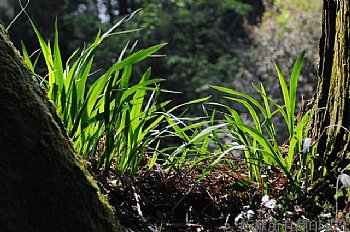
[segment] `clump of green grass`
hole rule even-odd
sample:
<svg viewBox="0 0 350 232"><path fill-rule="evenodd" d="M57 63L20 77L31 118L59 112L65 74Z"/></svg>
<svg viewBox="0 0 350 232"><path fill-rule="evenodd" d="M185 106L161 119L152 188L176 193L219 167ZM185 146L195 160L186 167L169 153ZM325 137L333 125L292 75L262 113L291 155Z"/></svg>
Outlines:
<svg viewBox="0 0 350 232"><path fill-rule="evenodd" d="M297 59L291 73L289 87L277 64L275 65L284 101L282 106L268 96L263 85L254 88L260 95L262 103L246 94L235 90L218 86L211 87L225 94L226 99L239 103L246 107L253 121L253 126L246 124L237 111L228 105L212 104L218 108L224 108L224 112L214 110L210 116L204 107L206 117L197 117L187 118L175 116L173 112L181 107L204 102L210 98L197 99L177 106L167 111L163 110L169 102L157 103L157 97L161 91L159 84L163 79L151 79L151 68L147 69L136 84L130 83L134 65L152 56L163 47L165 43L125 55L129 45L126 45L118 59L106 72L99 75L98 79L88 86L88 79L94 74L92 70L95 51L102 42L111 36L132 31L114 32L116 28L130 19L132 15L123 19L105 33L99 32L92 43L73 53L65 64L62 61L58 38L57 22L55 29L55 35L53 44L44 40L33 23L33 28L37 36L47 69L47 76L42 77L35 73L35 67L39 57L32 61L23 44L23 56L29 68L47 88L48 96L56 106L57 112L64 124L77 152L85 158L96 156L100 147L99 167L107 174L112 163L118 171L132 175L135 174L145 153L152 151L152 156L147 165L149 169L162 158L164 167L169 170L193 169L197 164L206 163L201 177L205 176L210 170L223 161L227 163L233 168L239 168L231 160L224 158L235 151L243 152L247 165L250 179L259 183L266 195L269 185L264 178L270 165L278 167L286 176L294 188L289 193L289 199L297 196L303 187L313 181L313 156L302 144L308 137L303 133L311 112L306 112L298 122L296 118L296 96L298 79L302 65L304 51ZM279 114L284 120L289 134L288 152L286 154L281 151L278 143L276 129L271 119ZM178 146L170 146L160 149L160 140L171 135L180 138L183 143ZM224 143L219 135L227 133L234 139L232 143ZM223 115L224 120L217 120L217 114ZM168 123L164 128L158 128L161 123ZM154 148L150 149L150 144L155 144Z"/></svg>
<svg viewBox="0 0 350 232"><path fill-rule="evenodd" d="M265 174L268 166L276 166L284 173L294 188L289 193L291 197L296 196L299 192L302 185L305 185L305 178L308 182L313 180L314 165L312 153L311 155L304 146L303 152L303 142L307 137L304 130L310 117L310 111L306 112L298 122L296 115L297 85L305 52L302 52L295 62L293 69L291 73L289 86L287 86L285 78L276 64L275 66L284 101L282 106L268 96L262 83L259 87L254 86L256 90L260 95L262 99L262 103L244 93L231 89L218 86L213 86L213 88L225 94L226 99L239 103L246 107L253 121L253 126L246 124L237 111L229 106L220 105L226 109L224 117L228 125L229 132L234 138L237 143L244 146L244 155L248 165L249 174L251 179L260 183L264 190L264 193L267 193L268 182L264 181L263 174ZM282 152L278 143L278 138L272 118L279 114L283 118L289 133L289 141L287 145L288 151L286 154Z"/></svg>
<svg viewBox="0 0 350 232"><path fill-rule="evenodd" d="M247 124L236 110L230 106L216 103L208 103L216 108L210 116L205 109L206 116L201 118L181 118L170 114L166 114L170 134L182 140L182 145L172 148L168 146L162 155L166 158L165 165L168 169L182 170L185 166L191 169L201 163L206 163L206 168L200 177L203 177L219 164L225 162L234 169L241 168L232 161L232 153L244 153L250 179L259 184L264 194L268 194L269 182L265 177L269 175L271 171L268 167L277 167L288 179L290 186L287 192L289 200L301 195L303 191L312 183L314 170L314 156L309 150L311 138L307 138L305 129L312 111L307 111L298 120L296 115L297 85L305 52L302 52L296 60L290 76L290 82L288 87L285 78L276 64L275 66L283 98L283 105L278 104L274 99L269 97L263 85L254 87L261 97L261 102L246 94L229 88L217 86L211 87L225 94L226 99L243 105L248 110L254 125ZM282 117L288 130L289 138L288 143L284 144L288 151L283 150L278 142L278 136L272 118L278 116ZM232 143L225 142L219 137L226 134L232 136ZM216 119L218 115L224 119ZM224 107L224 111L218 110Z"/></svg>
<svg viewBox="0 0 350 232"><path fill-rule="evenodd" d="M28 66L33 73L46 87L49 99L55 104L57 112L64 124L77 152L85 158L96 155L98 146L102 144L103 149L100 155L100 165L106 175L113 161L116 169L123 173L134 174L139 166L140 162L150 143L156 139L157 133L150 133L159 124L163 117L158 117L158 109L165 106L168 102L157 104L156 99L160 91L159 84L162 80L151 78L151 69L147 70L136 84L131 84L130 81L134 65L153 55L163 47L165 43L132 53L126 57L127 45L122 52L118 60L105 72L99 75L98 79L88 87L89 79L93 74L92 68L96 49L106 39L111 36L122 33L127 33L132 31L114 32L119 26L129 20L134 15L132 14L119 22L109 30L103 34L99 31L94 41L90 44L85 46L81 51L77 50L69 57L68 61L64 64L61 57L58 32L56 21L54 43L45 42L32 21L32 25L40 45L40 51L46 63L47 75L43 78L34 72L38 57L32 62L23 44L23 56Z"/></svg>
<svg viewBox="0 0 350 232"><path fill-rule="evenodd" d="M215 107L210 116L205 107L205 117L178 117L169 113L164 113L168 125L165 131L168 135L177 137L183 143L174 147L167 147L159 152L165 160L163 164L166 170L182 170L186 168L192 169L199 164L205 164L201 177L202 178L218 165L224 162L234 169L243 168L234 162L235 158L232 153L243 153L250 179L257 183L262 190L264 195L268 193L270 184L266 177L270 175L272 169L276 168L284 174L290 183L287 192L287 199L293 199L302 194L313 182L314 166L314 156L309 148L311 139L307 137L305 130L312 111L305 112L299 119L296 114L297 94L297 85L305 52L302 52L297 59L291 72L289 86L276 63L275 66L283 98L283 105L279 104L273 99L269 97L263 85L254 87L261 97L261 102L246 94L229 88L216 86L211 87L225 94L226 99L243 105L248 110L254 125L247 124L237 111L230 106L216 103L207 103ZM283 150L278 142L278 136L272 119L278 116L282 117L288 131L289 139ZM231 135L232 142L224 142L220 135ZM191 103L199 103L209 99L193 100ZM218 119L218 114L222 119Z"/></svg>

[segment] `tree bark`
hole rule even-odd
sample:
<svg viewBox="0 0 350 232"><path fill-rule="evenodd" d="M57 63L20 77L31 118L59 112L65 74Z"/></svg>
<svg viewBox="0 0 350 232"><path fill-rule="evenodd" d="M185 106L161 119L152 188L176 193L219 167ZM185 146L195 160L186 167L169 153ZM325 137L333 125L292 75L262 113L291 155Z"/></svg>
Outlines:
<svg viewBox="0 0 350 232"><path fill-rule="evenodd" d="M338 175L340 171L349 164L350 152L350 92L349 63L349 34L350 22L349 18L350 10L349 1L329 0L323 0L323 9L322 36L320 42L319 82L315 99L312 132L314 138L317 142L316 151L320 156L318 165L326 169L328 173Z"/></svg>
<svg viewBox="0 0 350 232"><path fill-rule="evenodd" d="M54 107L47 98L45 92L34 79L17 51L9 40L3 27L0 24L0 129L0 231L12 232L37 232L70 231L74 232L81 231L112 232L121 230L111 208L99 191L93 178L85 171L83 162L75 154L61 122L56 114Z"/></svg>
<svg viewBox="0 0 350 232"><path fill-rule="evenodd" d="M119 14L120 16L125 15L129 13L128 10L129 6L127 5L129 5L129 1L127 0L118 0L119 8Z"/></svg>

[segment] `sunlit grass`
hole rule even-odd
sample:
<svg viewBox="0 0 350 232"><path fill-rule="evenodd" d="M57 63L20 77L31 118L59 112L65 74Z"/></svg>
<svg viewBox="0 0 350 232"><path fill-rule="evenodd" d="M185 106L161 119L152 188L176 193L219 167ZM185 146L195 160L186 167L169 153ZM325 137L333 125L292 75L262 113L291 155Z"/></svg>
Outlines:
<svg viewBox="0 0 350 232"><path fill-rule="evenodd" d="M296 186L299 190L302 184L303 178L307 178L312 181L313 177L313 159L311 154L303 152L303 142L306 137L305 132L305 128L310 116L310 111L306 112L298 122L295 111L297 98L296 93L298 80L305 52L302 52L296 61L290 76L290 82L288 87L285 79L276 63L275 66L284 101L282 106L268 96L263 85L259 87L254 86L262 99L262 104L255 99L244 93L227 88L217 86L213 86L213 88L225 94L225 98L232 101L237 102L245 106L249 113L253 121L253 126L247 124L236 110L226 105L221 105L227 110L224 114L225 119L229 126L229 133L231 133L237 143L245 146L244 154L247 161L250 178L262 184L265 192L267 185L262 177L265 173L269 165L277 166L287 177L291 185ZM289 149L285 154L278 143L278 138L272 118L278 115L283 118L289 134L289 141L285 146Z"/></svg>
<svg viewBox="0 0 350 232"><path fill-rule="evenodd" d="M166 171L188 169L190 171L200 164L204 164L200 179L224 161L234 170L238 168L247 168L250 179L258 184L266 195L269 187L268 182L264 180L269 166L277 167L286 176L293 188L289 193L291 197L298 195L304 180L313 181L313 156L303 149L303 142L307 137L304 133L304 129L309 119L310 112L306 112L298 122L296 117L297 85L305 52L298 57L290 75L289 86L277 65L275 66L283 98L282 106L269 97L263 85L254 86L261 98L259 101L245 93L219 86L211 87L224 94L227 100L242 104L249 113L254 125L248 125L242 118L239 112L230 106L216 103L209 103L214 109L210 114L204 106L204 116L183 117L173 114L176 110L196 104L208 103L210 97L193 100L166 110L169 101L158 103L158 96L161 91L159 84L163 79L151 78L151 68L147 69L135 85L131 83L134 65L152 56L160 50L166 43L161 44L126 55L128 44L121 52L117 62L111 65L109 69L102 74L92 72L95 51L102 42L110 36L132 31L114 32L120 25L130 19L132 15L123 19L105 33L99 32L93 42L80 51L76 50L64 65L61 56L56 22L54 43L45 42L36 27L32 24L40 45L40 52L44 58L48 74L42 77L37 74L35 69L39 56L34 59L28 55L24 45L22 50L24 58L29 68L47 88L48 96L55 105L59 116L62 120L76 151L85 158L98 156L99 166L106 176L111 165L121 173L132 175L136 173L145 154L152 154L146 165L150 169L159 162ZM288 129L289 137L287 152L281 151L277 133L272 118L278 116L282 117ZM246 167L239 167L229 158L234 153L244 153ZM161 140L175 136L181 143L174 146L166 145L161 147ZM220 136L226 134L234 138L230 143L224 142ZM88 87L92 75L100 76Z"/></svg>
<svg viewBox="0 0 350 232"><path fill-rule="evenodd" d="M160 79L151 78L151 69L147 70L136 85L130 83L133 66L156 53L163 47L165 43L135 52L127 56L125 54L128 46L125 46L118 59L105 73L99 75L98 79L88 88L88 80L93 74L92 68L96 49L107 38L118 33L114 32L118 26L130 19L132 15L123 19L105 33L99 32L92 43L84 47L82 51L76 50L65 64L62 60L58 37L57 23L56 24L54 41L53 45L49 42L45 42L33 22L32 25L40 45L40 52L44 58L48 74L44 78L35 73L36 59L33 63L24 46L22 50L25 61L32 72L46 86L49 98L55 104L57 112L63 122L69 136L72 140L76 151L85 158L97 155L97 148L102 142L103 150L100 159L100 166L106 174L113 160L117 170L131 174L135 173L144 154L149 144L158 135L150 133L163 118L158 116L157 110L165 106L168 102L157 104L156 98L160 90L159 85ZM126 33L131 31L122 31Z"/></svg>

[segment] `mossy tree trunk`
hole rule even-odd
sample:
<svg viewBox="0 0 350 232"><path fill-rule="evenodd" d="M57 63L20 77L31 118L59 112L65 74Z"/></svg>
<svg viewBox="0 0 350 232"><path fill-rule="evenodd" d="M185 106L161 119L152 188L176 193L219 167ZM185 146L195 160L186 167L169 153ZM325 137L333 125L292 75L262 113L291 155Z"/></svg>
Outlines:
<svg viewBox="0 0 350 232"><path fill-rule="evenodd" d="M318 163L322 168L326 168L332 179L334 180L341 170L349 164L350 154L350 132L350 92L349 63L349 53L350 3L346 0L323 0L323 15L322 36L320 42L319 82L315 100L312 133L314 138L317 143L316 149L319 156Z"/></svg>
<svg viewBox="0 0 350 232"><path fill-rule="evenodd" d="M74 232L81 231L112 232L121 230L111 208L106 202L97 187L91 176L85 171L83 161L76 157L62 125L55 112L54 108L47 98L45 92L36 82L25 65L22 59L9 40L3 27L0 24L0 160L0 231L9 232L39 232L70 231Z"/></svg>

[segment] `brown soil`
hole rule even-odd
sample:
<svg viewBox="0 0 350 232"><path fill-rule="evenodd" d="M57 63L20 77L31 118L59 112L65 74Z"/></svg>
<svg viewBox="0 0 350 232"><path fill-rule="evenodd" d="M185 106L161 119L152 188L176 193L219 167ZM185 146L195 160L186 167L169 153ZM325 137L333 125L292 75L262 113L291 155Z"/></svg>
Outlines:
<svg viewBox="0 0 350 232"><path fill-rule="evenodd" d="M239 231L235 227L234 218L243 211L243 206L249 205L255 212L259 211L262 194L261 190L256 183L249 181L245 170L233 172L223 166L218 171L213 171L201 180L199 180L201 173L207 167L199 166L190 172L185 170L174 173L165 173L158 167L151 170L142 170L138 172L136 176L131 179L125 176L120 177L120 183L115 182L119 173L112 168L106 181L101 181L111 204L115 207L117 216L120 220L121 224L130 231ZM268 178L275 184L270 193L277 197L284 194L283 191L286 181L282 174L277 175L273 174Z"/></svg>

